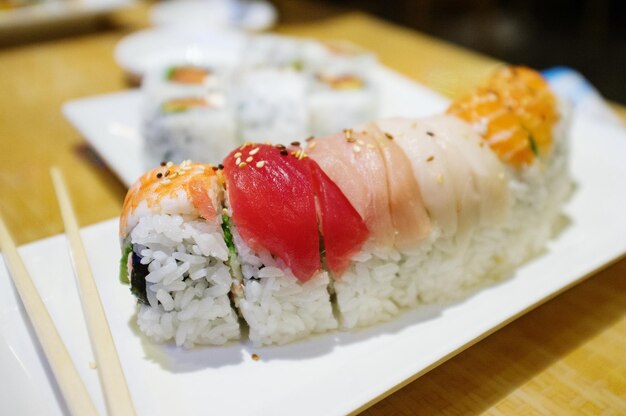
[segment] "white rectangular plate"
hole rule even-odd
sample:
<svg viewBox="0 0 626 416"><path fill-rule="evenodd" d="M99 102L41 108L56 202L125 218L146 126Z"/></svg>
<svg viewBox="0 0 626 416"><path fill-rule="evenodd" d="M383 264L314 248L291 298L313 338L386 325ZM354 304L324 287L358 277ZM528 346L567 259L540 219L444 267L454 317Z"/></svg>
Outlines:
<svg viewBox="0 0 626 416"><path fill-rule="evenodd" d="M564 210L570 221L569 226L550 244L546 253L520 268L512 278L482 290L457 303L424 307L407 312L390 322L354 332L337 332L316 337L283 347L254 348L246 343L188 351L168 346L151 344L138 333L134 323L135 302L127 287L117 282L119 252L116 219L83 229L83 238L134 401L139 413L147 415L206 414L330 415L347 413L368 403L409 378L422 374L513 319L583 279L626 252L626 217L622 214L626 201L626 133L621 129L596 123L591 118L575 117L572 138L572 172L577 188ZM60 413L64 411L54 380L50 374L5 269L0 264L0 367L3 371L0 387L0 406L3 414ZM22 247L21 253L76 363L100 409L105 411L96 372L88 366L92 357L80 308L64 237L58 236ZM406 92L401 110L423 114L425 109L439 110L436 96L426 94L420 105ZM134 166L123 166L118 172L127 182L140 173ZM123 127L133 128L129 117L119 121ZM78 117L72 107L65 107L70 117ZM126 158L123 146L114 155ZM85 122L80 129L86 134L90 132ZM251 358L253 352L261 356L258 362ZM130 95L108 96L112 100ZM116 170L115 160L106 158ZM117 114L128 113L119 108Z"/></svg>
<svg viewBox="0 0 626 416"><path fill-rule="evenodd" d="M68 119L104 159L124 183L129 186L147 169L141 153L141 122L140 118L141 92L137 90L123 92L71 101L63 105L63 112ZM374 72L376 84L380 91L379 113L380 117L401 116L417 117L437 113L446 107L448 100L436 93L387 68L380 66Z"/></svg>

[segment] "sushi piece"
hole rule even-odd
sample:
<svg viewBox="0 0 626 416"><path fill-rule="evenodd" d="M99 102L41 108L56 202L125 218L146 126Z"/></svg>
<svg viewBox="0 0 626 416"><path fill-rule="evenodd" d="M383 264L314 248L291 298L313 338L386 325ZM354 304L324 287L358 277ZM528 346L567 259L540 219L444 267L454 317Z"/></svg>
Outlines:
<svg viewBox="0 0 626 416"><path fill-rule="evenodd" d="M368 240L361 251L350 259L350 266L342 275L334 274L333 289L335 293L341 326L345 328L368 325L386 320L400 312L390 297L392 290L391 280L395 278L397 263L400 259L399 253L394 249L395 230L389 204L389 189L384 160L375 142L368 133L347 130L342 133L309 141L306 152L326 173L341 190L363 219L370 233Z"/></svg>
<svg viewBox="0 0 626 416"><path fill-rule="evenodd" d="M193 158L202 162L209 162L218 163L232 148L238 144L235 117L232 107L227 96L219 92L203 95L183 96L166 100L153 112L145 118L143 127L144 137L143 146L146 164L153 166L164 160L180 163L184 160Z"/></svg>
<svg viewBox="0 0 626 416"><path fill-rule="evenodd" d="M561 212L561 207L572 191L572 184L568 169L568 146L567 133L570 122L568 106L552 92L547 82L538 72L526 67L507 66L497 71L472 93L452 103L447 112L468 122L505 164L509 178L510 187L515 193L515 203L512 210L512 219L503 227L516 236L511 242L512 247L507 253L510 262L517 265L544 250L545 243L553 233L553 229Z"/></svg>
<svg viewBox="0 0 626 416"><path fill-rule="evenodd" d="M158 69L148 74L142 85L143 98L142 123L144 158L146 166L154 166L164 160L178 163L191 158L200 162L217 163L238 143L237 139L236 120L230 86L230 76L226 71L206 66L183 64Z"/></svg>
<svg viewBox="0 0 626 416"><path fill-rule="evenodd" d="M234 292L237 306L250 329L249 337L256 345L283 344L316 333L324 332L337 327L328 290L329 274L322 266L324 261L332 271L341 272L346 266L351 255L358 251L368 232L361 218L337 187L312 160L305 158L302 150L289 150L283 146L257 145L244 145L231 153L223 163L230 230L236 248L237 260L230 263L240 285ZM321 244L324 248L320 254Z"/></svg>
<svg viewBox="0 0 626 416"><path fill-rule="evenodd" d="M220 345L240 337L240 328L236 312L231 306L229 294L233 281L227 264L229 251L222 228L221 201L223 191L221 181L211 166L187 161L178 165L169 163L146 173L130 189L125 199L120 224L120 237L122 242L121 281L131 285L131 290L137 299L137 323L141 331L152 340L158 342L174 341L176 345L190 348L197 344Z"/></svg>

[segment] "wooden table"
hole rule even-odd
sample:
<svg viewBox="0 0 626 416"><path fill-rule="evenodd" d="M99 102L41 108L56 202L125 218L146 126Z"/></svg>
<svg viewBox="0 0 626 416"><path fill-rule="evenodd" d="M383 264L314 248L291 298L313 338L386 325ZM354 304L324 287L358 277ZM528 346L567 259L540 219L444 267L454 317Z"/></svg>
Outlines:
<svg viewBox="0 0 626 416"><path fill-rule="evenodd" d="M626 260L622 260L484 339L472 347L365 410L366 415L440 414L461 415L481 413L498 414L626 414ZM116 91L128 87L122 72L115 64L112 55L116 42L131 31L146 25L146 6L141 5L115 16L113 28L76 37L0 49L0 191L0 209L19 244L62 232L62 227L48 174L51 164L59 165L66 174L81 224L86 225L118 216L126 189L91 153L80 136L62 117L60 107L66 100ZM385 64L451 97L457 96L479 81L498 64L494 60L362 14L350 14L319 22L278 27L280 33L330 39L349 39L375 51ZM616 108L626 119L626 110Z"/></svg>

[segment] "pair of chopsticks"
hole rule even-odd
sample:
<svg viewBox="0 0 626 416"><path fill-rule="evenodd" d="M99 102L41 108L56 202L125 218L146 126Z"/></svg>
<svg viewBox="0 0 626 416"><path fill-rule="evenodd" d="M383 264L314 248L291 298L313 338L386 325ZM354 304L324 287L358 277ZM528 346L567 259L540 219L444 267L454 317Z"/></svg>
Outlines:
<svg viewBox="0 0 626 416"><path fill-rule="evenodd" d="M112 415L134 415L135 411L117 353L81 239L78 224L63 177L58 168L51 168L51 174L65 228L82 304L92 346L96 359L98 371L104 394L108 413ZM98 414L83 382L79 375L59 334L18 253L14 242L0 216L0 246L7 266L59 386L71 414L76 415L94 415Z"/></svg>

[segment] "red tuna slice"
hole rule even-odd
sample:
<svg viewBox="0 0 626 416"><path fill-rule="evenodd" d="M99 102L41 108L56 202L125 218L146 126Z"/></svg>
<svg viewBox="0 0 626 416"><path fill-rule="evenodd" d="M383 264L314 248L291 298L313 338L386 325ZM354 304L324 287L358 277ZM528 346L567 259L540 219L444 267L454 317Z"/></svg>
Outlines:
<svg viewBox="0 0 626 416"><path fill-rule="evenodd" d="M245 242L254 250L265 249L285 262L297 278L303 282L309 280L320 267L319 240L313 184L310 170L307 165L287 151L268 145L247 145L234 150L224 161L224 172L227 183L227 191L232 211L232 221Z"/></svg>
<svg viewBox="0 0 626 416"><path fill-rule="evenodd" d="M369 232L362 218L340 189L324 172L314 160L305 158L311 169L315 192L318 202L318 211L326 254L326 261L329 269L335 276L339 276L345 271L349 264L351 256L357 252L369 236Z"/></svg>

